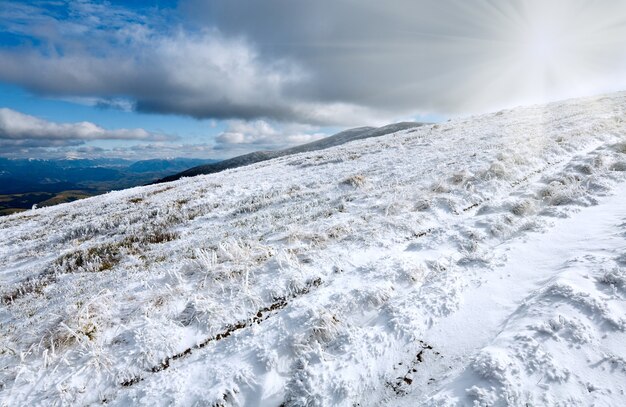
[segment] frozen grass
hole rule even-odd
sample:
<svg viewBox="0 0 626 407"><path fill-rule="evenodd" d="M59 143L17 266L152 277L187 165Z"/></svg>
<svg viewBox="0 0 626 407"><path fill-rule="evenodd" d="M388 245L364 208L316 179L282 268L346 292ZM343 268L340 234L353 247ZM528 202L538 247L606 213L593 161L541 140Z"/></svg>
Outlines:
<svg viewBox="0 0 626 407"><path fill-rule="evenodd" d="M396 404L406 396L428 401L426 386L448 361L433 342L420 342L439 322L462 310L464 296L484 280L492 279L507 257L500 247L596 203L626 177L620 166L626 155L623 123L614 119L626 109L626 96L619 94L603 99L574 101L519 109L409 130L378 138L358 141L320 152L299 154L207 176L184 179L165 185L143 187L1 218L0 267L0 405L58 404L231 405L354 405ZM515 391L515 378L500 368L519 356L485 351L469 367L501 376L483 378ZM618 257L595 281L622 296L622 264ZM498 399L475 375L469 395L486 403ZM567 304L584 307L584 297L558 284L549 298L580 298ZM599 301L589 310L616 324L621 320ZM585 336L578 321L567 320L559 331ZM561 370L552 368L548 359L540 361L555 379L565 377Z"/></svg>

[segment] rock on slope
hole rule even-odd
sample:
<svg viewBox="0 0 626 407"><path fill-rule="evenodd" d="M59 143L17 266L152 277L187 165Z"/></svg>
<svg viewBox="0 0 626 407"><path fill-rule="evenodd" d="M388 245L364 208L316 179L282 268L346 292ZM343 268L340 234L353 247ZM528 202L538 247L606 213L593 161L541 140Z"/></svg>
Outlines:
<svg viewBox="0 0 626 407"><path fill-rule="evenodd" d="M353 142L321 151L291 155L216 174L123 191L0 219L0 405L287 405L490 405L622 405L626 403L626 213L622 203L626 188L626 94L620 94L503 111Z"/></svg>
<svg viewBox="0 0 626 407"><path fill-rule="evenodd" d="M377 128L369 127L362 127L346 130L320 140L286 149L277 151L258 151L235 157L215 163L193 167L180 173L169 176L158 181L155 183L162 183L177 180L183 177L187 177L205 174L210 174L226 170L240 167L276 158L300 153L317 151L341 145L348 142L391 134L403 130L419 127L425 125L425 123L411 122L401 122Z"/></svg>

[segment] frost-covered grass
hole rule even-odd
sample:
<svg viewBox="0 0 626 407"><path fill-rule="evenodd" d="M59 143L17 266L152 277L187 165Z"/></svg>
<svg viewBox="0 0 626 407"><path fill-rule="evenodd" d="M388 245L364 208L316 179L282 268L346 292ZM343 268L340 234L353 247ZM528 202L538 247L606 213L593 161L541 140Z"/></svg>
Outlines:
<svg viewBox="0 0 626 407"><path fill-rule="evenodd" d="M626 351L621 345L603 344L608 366L616 366L611 392L597 393L574 380L576 372L562 365L565 356L560 349L535 344L536 336L566 335L584 348L597 337L593 329L620 333L624 317L623 260L617 252L609 266L589 269L585 287L554 274L555 281L523 270L536 285L499 286L500 270L510 266L509 254L568 217L584 219L589 207L604 202L626 178L625 94L511 110L403 131L315 152L299 154L207 176L184 179L172 183L132 189L53 207L0 218L0 403L8 405L58 404L233 405L289 405L470 404L544 403L533 394L556 392L544 400L555 405L563 384L577 403L626 401L616 384L626 379L623 373ZM467 310L464 305L481 286L511 290L511 298L529 298L529 304L566 304L587 315L546 316L545 321L521 310L519 322L501 334L484 329L484 340L467 347L443 346L443 339L468 334L469 321L446 328L457 315L468 315L465 321L480 320L483 309ZM540 373L544 387L527 386ZM533 363L530 353L543 351Z"/></svg>

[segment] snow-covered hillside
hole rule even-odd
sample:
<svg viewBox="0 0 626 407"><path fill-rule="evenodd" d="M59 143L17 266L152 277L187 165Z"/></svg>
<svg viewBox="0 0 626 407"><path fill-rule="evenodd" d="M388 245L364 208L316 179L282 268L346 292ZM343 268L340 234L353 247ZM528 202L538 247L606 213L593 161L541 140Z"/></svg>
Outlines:
<svg viewBox="0 0 626 407"><path fill-rule="evenodd" d="M425 125L428 123L414 122L401 122L377 128L369 127L362 127L345 130L339 133L312 142L281 150L269 151L258 151L238 156L215 163L206 164L190 168L182 172L169 176L156 182L160 183L174 181L184 177L189 177L199 175L217 173L228 169L232 169L253 164L272 159L300 153L311 153L344 144L348 142L386 135L397 132L401 130L406 130Z"/></svg>
<svg viewBox="0 0 626 407"><path fill-rule="evenodd" d="M318 405L365 406L388 405L582 406L626 404L626 114L626 93L511 110L413 129L311 153L302 153L220 173L124 191L0 219L0 405L224 405L275 406Z"/></svg>

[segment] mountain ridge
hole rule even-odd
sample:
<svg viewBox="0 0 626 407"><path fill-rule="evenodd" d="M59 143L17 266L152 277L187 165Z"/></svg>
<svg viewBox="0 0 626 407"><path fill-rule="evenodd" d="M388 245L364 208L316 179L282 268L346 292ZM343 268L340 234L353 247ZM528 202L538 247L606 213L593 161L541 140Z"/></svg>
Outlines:
<svg viewBox="0 0 626 407"><path fill-rule="evenodd" d="M238 156L215 163L193 167L180 173L169 176L154 182L155 184L174 181L183 177L188 177L215 173L277 158L304 152L318 151L347 143L352 141L381 136L402 130L418 127L428 124L420 122L400 122L376 128L367 126L345 130L328 137L313 142L275 151L257 151Z"/></svg>

